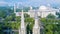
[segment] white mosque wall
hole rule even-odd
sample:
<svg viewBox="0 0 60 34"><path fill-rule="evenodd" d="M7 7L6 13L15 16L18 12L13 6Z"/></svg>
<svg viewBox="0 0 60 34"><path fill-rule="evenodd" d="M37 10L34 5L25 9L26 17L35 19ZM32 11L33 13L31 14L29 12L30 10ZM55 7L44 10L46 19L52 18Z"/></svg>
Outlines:
<svg viewBox="0 0 60 34"><path fill-rule="evenodd" d="M38 12L38 16L41 16L43 18L47 16L47 15L51 13L51 14L56 15L56 11L36 11ZM34 17L34 11L30 11L26 12L23 12L30 15L30 17ZM21 12L16 12L16 16L21 16Z"/></svg>
<svg viewBox="0 0 60 34"><path fill-rule="evenodd" d="M29 9L28 12L23 12L26 13L29 15L31 16L29 17L34 17L34 12L37 11L38 12L38 16L41 16L43 18L47 16L47 15L51 13L51 14L56 15L56 12L59 12L59 9L56 9L44 6L41 6L40 8L36 10L32 9L32 6L30 11ZM21 12L16 12L16 16L21 16Z"/></svg>
<svg viewBox="0 0 60 34"><path fill-rule="evenodd" d="M43 18L49 15L50 14L56 15L56 11L36 11L38 12L38 16L41 16ZM32 11L29 13L30 17L34 17L34 11Z"/></svg>
<svg viewBox="0 0 60 34"><path fill-rule="evenodd" d="M16 14L15 12L16 16L21 16L21 13L23 12L16 12ZM30 14L29 12L25 12L23 13Z"/></svg>
<svg viewBox="0 0 60 34"><path fill-rule="evenodd" d="M34 17L34 10L29 10L28 12L30 16L30 17Z"/></svg>
<svg viewBox="0 0 60 34"><path fill-rule="evenodd" d="M16 16L21 16L21 12L16 12Z"/></svg>
<svg viewBox="0 0 60 34"><path fill-rule="evenodd" d="M52 12L42 12L41 16L42 18L46 17L50 14L56 15L54 14L57 12L53 11L54 12L50 11Z"/></svg>

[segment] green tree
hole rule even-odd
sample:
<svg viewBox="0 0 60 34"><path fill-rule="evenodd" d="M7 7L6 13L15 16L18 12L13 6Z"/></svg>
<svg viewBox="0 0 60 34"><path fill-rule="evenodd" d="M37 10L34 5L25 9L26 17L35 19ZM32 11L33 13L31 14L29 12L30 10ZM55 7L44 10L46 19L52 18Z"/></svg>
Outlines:
<svg viewBox="0 0 60 34"><path fill-rule="evenodd" d="M5 16L6 18L6 12L4 11L0 11L0 17L4 18Z"/></svg>
<svg viewBox="0 0 60 34"><path fill-rule="evenodd" d="M56 12L56 14L58 17L56 18L60 18L60 12Z"/></svg>
<svg viewBox="0 0 60 34"><path fill-rule="evenodd" d="M56 16L52 14L50 14L45 18L54 18L52 19L56 18Z"/></svg>
<svg viewBox="0 0 60 34"><path fill-rule="evenodd" d="M29 34L29 30L31 34L32 32L32 31L34 23L34 19L29 17L27 18L25 18L25 20L27 27L27 34Z"/></svg>
<svg viewBox="0 0 60 34"><path fill-rule="evenodd" d="M24 13L24 16L25 18L30 17L27 13Z"/></svg>

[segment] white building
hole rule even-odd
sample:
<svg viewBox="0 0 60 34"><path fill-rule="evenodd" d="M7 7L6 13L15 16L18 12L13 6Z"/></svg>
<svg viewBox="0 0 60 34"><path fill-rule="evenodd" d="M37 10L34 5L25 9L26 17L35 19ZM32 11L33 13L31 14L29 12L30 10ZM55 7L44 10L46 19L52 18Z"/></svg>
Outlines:
<svg viewBox="0 0 60 34"><path fill-rule="evenodd" d="M22 12L16 12L16 14L15 12L16 16L21 16ZM28 14L28 12L24 12L25 15L25 13Z"/></svg>
<svg viewBox="0 0 60 34"><path fill-rule="evenodd" d="M55 12L60 10L49 7L45 6L40 6L39 9L35 10L31 8L28 12L30 16L30 17L34 17L34 12L37 11L38 12L38 16L41 16L43 18L47 16L49 15L47 14L51 14L50 13L54 15L57 13Z"/></svg>
<svg viewBox="0 0 60 34"><path fill-rule="evenodd" d="M39 9L36 9L36 10L31 7L30 6L30 10L27 12L23 12L29 14L31 16L29 17L34 17L34 12L37 11L38 12L38 16L41 16L43 18L49 15L50 13L54 15L55 15L57 10L59 13L59 9L55 9L49 6L43 6L45 5L41 6L40 5ZM16 16L21 16L21 12L16 12L16 6L14 5L15 6L14 9L14 13L16 13Z"/></svg>

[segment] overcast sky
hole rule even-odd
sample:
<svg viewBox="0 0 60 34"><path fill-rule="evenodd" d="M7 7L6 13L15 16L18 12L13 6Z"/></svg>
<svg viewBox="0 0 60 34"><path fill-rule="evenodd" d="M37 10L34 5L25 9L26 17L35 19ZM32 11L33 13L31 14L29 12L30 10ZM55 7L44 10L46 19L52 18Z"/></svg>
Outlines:
<svg viewBox="0 0 60 34"><path fill-rule="evenodd" d="M60 0L0 0L0 5L3 5L8 4L13 5L13 4L18 2L22 5L29 6L37 6L50 4L53 5L60 6Z"/></svg>

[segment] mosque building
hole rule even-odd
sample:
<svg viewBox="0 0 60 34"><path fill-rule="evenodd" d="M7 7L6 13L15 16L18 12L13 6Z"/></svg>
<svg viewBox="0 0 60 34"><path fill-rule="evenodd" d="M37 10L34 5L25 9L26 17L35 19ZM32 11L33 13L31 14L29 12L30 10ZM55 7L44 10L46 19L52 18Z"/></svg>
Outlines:
<svg viewBox="0 0 60 34"><path fill-rule="evenodd" d="M29 17L34 17L34 12L37 11L38 13L38 17L39 15L42 19L43 18L49 15L50 14L56 15L56 12L60 10L59 9L51 8L53 7L41 5L39 8L40 9L33 9L33 7L30 7L30 11L29 9L28 12L23 12L29 14L31 16ZM21 16L21 12L16 12L16 6L14 4L14 12L16 15L17 16Z"/></svg>
<svg viewBox="0 0 60 34"><path fill-rule="evenodd" d="M41 16L41 18L43 18L49 15L50 14L56 15L57 10L59 13L59 9L56 9L49 6L45 6L43 5L38 8L40 9L33 9L31 6L29 11L28 9L28 12L23 12L23 9L22 12L16 12L16 6L14 4L14 12L16 15L17 16L21 16L21 28L19 30L19 34L26 34L27 32L26 33L27 29L26 31L26 25L24 21L24 13L28 13L27 14L31 16L29 17L33 17L35 21L32 32L34 33L32 34L40 34L42 32L39 30L42 30L40 29L44 27L39 24L40 23L42 22L39 21L39 17L37 16Z"/></svg>
<svg viewBox="0 0 60 34"><path fill-rule="evenodd" d="M30 10L28 12L30 16L30 17L34 17L34 11L37 11L38 12L38 16L41 16L43 18L49 15L50 14L56 15L56 12L60 10L56 9L46 6L42 5L44 6L40 6L39 9L35 10L31 8L33 7L30 7Z"/></svg>

